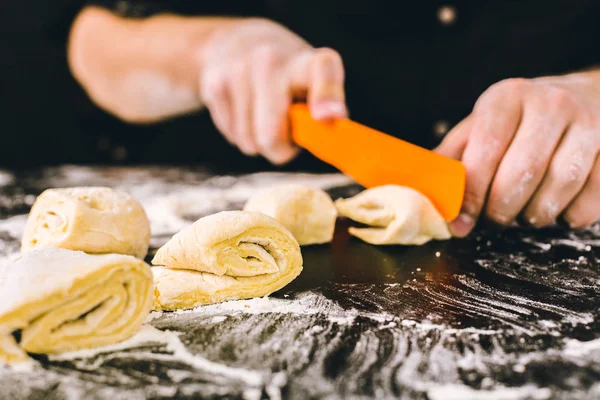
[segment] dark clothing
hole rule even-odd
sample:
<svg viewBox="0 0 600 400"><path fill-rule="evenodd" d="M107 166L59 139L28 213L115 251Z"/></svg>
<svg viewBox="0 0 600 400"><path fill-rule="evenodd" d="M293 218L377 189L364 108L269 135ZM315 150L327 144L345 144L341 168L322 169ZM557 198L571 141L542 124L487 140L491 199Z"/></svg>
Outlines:
<svg viewBox="0 0 600 400"><path fill-rule="evenodd" d="M142 17L166 11L187 15L223 15L262 16L276 20L317 46L332 47L341 53L346 68L348 105L353 119L423 146L434 147L441 139L441 133L468 115L478 96L493 83L509 77L532 77L564 73L596 65L600 62L600 4L597 0L511 1L456 1L449 3L426 0L412 3L377 0L252 0L107 1L102 1L103 5L129 17ZM127 154L121 162L146 163L219 163L247 168L265 168L268 164L262 160L246 158L226 143L213 127L208 114L203 112L149 126L126 125L96 108L70 76L66 64L66 39L71 22L83 3L75 1L61 8L56 2L40 2L34 8L30 2L4 2L9 11L1 13L0 29L9 30L0 37L0 74L2 136L0 163L107 162ZM305 154L289 168L322 167L313 158Z"/></svg>

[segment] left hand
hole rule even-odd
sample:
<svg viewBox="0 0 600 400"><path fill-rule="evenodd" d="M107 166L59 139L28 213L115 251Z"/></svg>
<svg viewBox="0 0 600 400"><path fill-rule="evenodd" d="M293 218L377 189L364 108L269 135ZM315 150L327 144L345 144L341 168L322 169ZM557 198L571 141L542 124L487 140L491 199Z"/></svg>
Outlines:
<svg viewBox="0 0 600 400"><path fill-rule="evenodd" d="M600 70L568 75L530 79L508 79L493 85L479 97L471 114L452 129L436 151L442 154L462 161L467 171L466 189L461 214L450 226L455 236L466 236L472 229L481 214L500 224L507 225L520 216L528 223L537 227L549 225L561 216L572 228L588 226L600 218L600 97Z"/></svg>

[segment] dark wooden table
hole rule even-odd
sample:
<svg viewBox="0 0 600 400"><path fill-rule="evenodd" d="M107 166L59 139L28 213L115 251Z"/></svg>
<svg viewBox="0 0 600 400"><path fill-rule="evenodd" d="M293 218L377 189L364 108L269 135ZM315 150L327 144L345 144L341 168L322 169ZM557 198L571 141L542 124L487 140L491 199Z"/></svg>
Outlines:
<svg viewBox="0 0 600 400"><path fill-rule="evenodd" d="M86 399L189 398L342 398L475 399L600 399L600 227L575 232L556 227L544 230L483 228L467 239L430 243L420 247L376 247L358 241L347 234L348 221L339 220L333 244L303 248L304 272L292 284L269 298L232 302L173 313L153 313L142 333L120 347L57 357L35 356L36 364L24 371L0 369L0 398ZM179 228L210 212L241 207L249 193L272 184L295 181L326 187L333 197L354 195L360 189L339 176L320 177L294 174L266 174L226 177L200 169L160 168L100 168L65 167L0 175L0 256L16 252L25 216L36 194L49 186L106 185L127 189L144 204L152 221L154 250Z"/></svg>

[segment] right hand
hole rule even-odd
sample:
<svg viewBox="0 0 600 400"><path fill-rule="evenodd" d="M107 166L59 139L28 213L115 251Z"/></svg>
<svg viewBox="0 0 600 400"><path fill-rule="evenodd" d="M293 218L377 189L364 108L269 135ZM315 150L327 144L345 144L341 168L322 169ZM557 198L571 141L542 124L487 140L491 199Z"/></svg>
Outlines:
<svg viewBox="0 0 600 400"><path fill-rule="evenodd" d="M274 164L281 164L290 161L298 151L291 138L288 117L288 109L294 100L306 101L314 119L327 119L347 116L344 89L344 69L341 57L336 51L326 48L315 49L300 37L278 24L267 20L253 19L237 23L215 33L203 49L201 56L202 69L199 78L199 93L202 101L210 111L214 123L227 139L247 155L261 154Z"/></svg>

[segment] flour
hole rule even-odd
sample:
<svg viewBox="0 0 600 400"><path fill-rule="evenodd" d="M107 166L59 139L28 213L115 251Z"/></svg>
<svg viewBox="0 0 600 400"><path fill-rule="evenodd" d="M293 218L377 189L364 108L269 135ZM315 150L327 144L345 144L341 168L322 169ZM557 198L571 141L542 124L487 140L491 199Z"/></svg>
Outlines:
<svg viewBox="0 0 600 400"><path fill-rule="evenodd" d="M318 294L311 292L307 292L292 300L279 299L266 297L243 300L228 301L223 303L201 306L195 308L190 310L179 310L172 313L177 315L190 313L199 314L206 316L222 315L249 314L280 313L286 314L303 315L323 314L333 318L343 318L349 316L355 316L357 310L344 310L336 303ZM166 312L165 317L170 316Z"/></svg>
<svg viewBox="0 0 600 400"><path fill-rule="evenodd" d="M0 187L2 186L6 186L12 184L14 181L14 176L13 174L9 172L4 170L0 170Z"/></svg>
<svg viewBox="0 0 600 400"><path fill-rule="evenodd" d="M525 249L499 259L493 249L508 245L503 235L477 237L480 246L475 274L449 274L445 279L428 280L429 266L408 265L411 280L385 284L335 284L317 291L287 292L282 296L233 301L176 312L152 312L139 332L130 339L115 345L50 356L50 361L31 362L21 373L0 368L1 397L34 396L50 389L56 397L130 399L192 396L279 399L290 393L309 398L358 398L354 393L366 393L362 385L370 381L376 398L394 398L400 392L408 398L452 399L541 400L552 396L546 382L558 381L552 388L558 398L569 398L569 393L561 389L574 380L595 378L600 355L600 339L585 341L573 339L569 332L582 332L594 323L596 314L561 301L562 296L593 294L597 258L593 247L600 247L600 225L548 240L524 236ZM144 205L153 227L152 247L160 246L175 232L207 214L227 209L240 209L255 191L282 183L297 183L328 189L353 183L341 174L312 175L271 173L212 177L204 171L175 168L91 168L70 166L52 169L30 187L99 185L112 187L129 192ZM16 253L27 217L22 215L0 220L0 258ZM528 276L544 276L547 291L559 297L537 297L527 290L516 290L480 280L479 272L498 274L500 281L540 282ZM35 200L30 193L0 197L0 205L22 211ZM568 256L556 263L540 264L526 254L540 256L558 247ZM599 398L600 383L581 391L577 398ZM443 261L453 251L430 251ZM346 286L350 287L346 301L336 302L330 298L344 298ZM577 365L577 371L564 369L564 365ZM508 387L522 382L530 382L524 387ZM560 369L566 377L552 375Z"/></svg>
<svg viewBox="0 0 600 400"><path fill-rule="evenodd" d="M599 339L591 340L586 342L582 342L576 339L572 339L566 340L565 345L563 352L565 356L573 357L577 357L590 356L592 353L597 355L597 358L600 362L600 337Z"/></svg>
<svg viewBox="0 0 600 400"><path fill-rule="evenodd" d="M20 240L25 227L27 216L25 215L18 215L0 221L0 235L4 235L0 241L0 264L4 263L12 256L17 254L20 249Z"/></svg>
<svg viewBox="0 0 600 400"><path fill-rule="evenodd" d="M11 236L12 238L20 240L23 234L25 227L27 219L27 215L17 215L0 221L0 231L4 232Z"/></svg>
<svg viewBox="0 0 600 400"><path fill-rule="evenodd" d="M243 381L246 384L252 386L260 386L263 382L263 378L261 374L257 372L238 368L234 368L218 363L210 361L198 355L192 354L184 345L179 338L180 333L176 332L159 330L149 325L144 325L134 336L129 339L118 344L90 349L86 349L72 352L68 352L57 355L52 355L48 358L53 361L75 360L85 358L92 358L105 353L113 353L122 350L137 348L152 344L156 344L164 346L166 350L172 353L171 359L174 361L182 362L192 367L229 378ZM146 355L149 358L165 358L160 354L155 355L151 353Z"/></svg>
<svg viewBox="0 0 600 400"><path fill-rule="evenodd" d="M524 238L522 241L525 243L527 243L539 248L543 250L544 251L548 251L552 248L552 244L548 243L544 243L536 241L530 238Z"/></svg>
<svg viewBox="0 0 600 400"><path fill-rule="evenodd" d="M427 391L430 400L462 400L466 399L473 400L545 400L550 398L552 394L549 388L539 388L535 386L529 385L517 388L503 387L497 387L492 390L476 390L464 385L448 384L433 388Z"/></svg>
<svg viewBox="0 0 600 400"><path fill-rule="evenodd" d="M341 174L308 174L256 173L235 178L228 176L220 176L212 178L198 184L189 185L185 184L149 183L138 185L123 184L119 188L128 192L140 201L148 214L151 224L151 229L154 236L160 236L171 235L186 227L202 216L224 210L243 208L244 203L254 194L269 187L280 184L291 183L324 189L348 184L353 181ZM160 241L152 244L161 245Z"/></svg>
<svg viewBox="0 0 600 400"><path fill-rule="evenodd" d="M552 245L557 246L561 245L564 246L572 247L580 251L584 251L588 252L592 250L592 249L591 245L582 242L578 240L566 239L554 239L550 241Z"/></svg>

